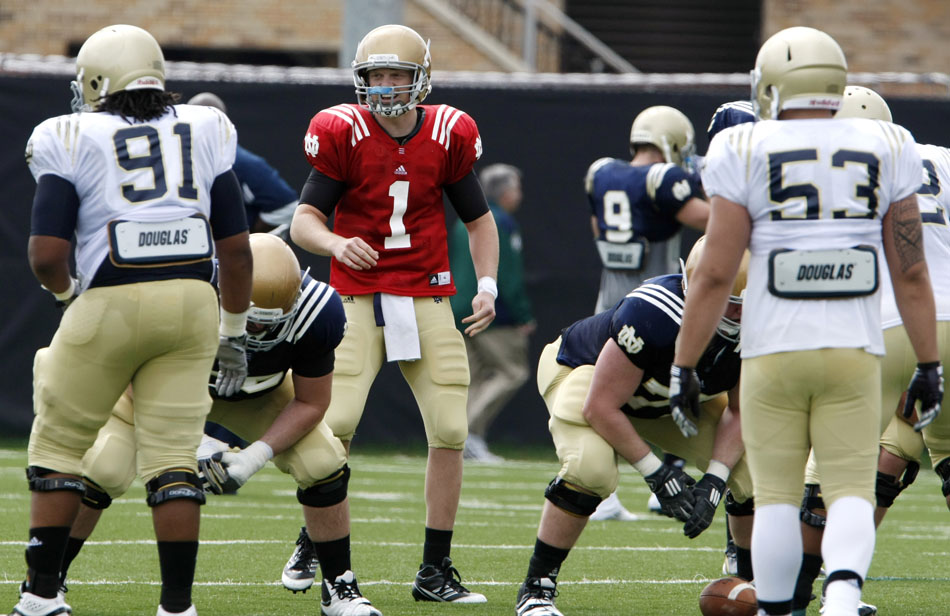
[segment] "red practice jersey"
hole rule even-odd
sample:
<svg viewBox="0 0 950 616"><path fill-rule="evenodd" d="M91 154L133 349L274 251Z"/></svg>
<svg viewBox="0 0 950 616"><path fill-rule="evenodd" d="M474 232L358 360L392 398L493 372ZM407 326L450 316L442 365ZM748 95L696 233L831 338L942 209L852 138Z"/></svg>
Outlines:
<svg viewBox="0 0 950 616"><path fill-rule="evenodd" d="M456 292L449 268L443 194L443 186L457 182L470 173L481 152L481 142L475 121L463 112L447 105L421 105L416 108L425 113L422 127L402 146L383 130L368 111L354 104L342 104L320 111L311 120L304 142L306 156L313 167L323 174L346 184L346 190L336 207L333 226L334 233L344 237L360 237L380 253L377 266L368 270L354 270L332 259L330 284L342 295L359 295L382 292L406 296L451 296Z"/></svg>

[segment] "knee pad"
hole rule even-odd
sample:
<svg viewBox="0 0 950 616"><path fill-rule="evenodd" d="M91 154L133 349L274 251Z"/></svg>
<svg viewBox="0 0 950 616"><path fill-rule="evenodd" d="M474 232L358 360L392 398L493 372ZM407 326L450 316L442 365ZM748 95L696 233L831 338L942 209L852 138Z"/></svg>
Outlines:
<svg viewBox="0 0 950 616"><path fill-rule="evenodd" d="M726 494L725 504L724 507L727 514L731 516L738 517L749 516L754 515L754 498L749 498L745 501L740 503L735 500L730 489Z"/></svg>
<svg viewBox="0 0 950 616"><path fill-rule="evenodd" d="M934 470L942 480L942 492L945 497L950 495L950 458L946 458L937 465Z"/></svg>
<svg viewBox="0 0 950 616"><path fill-rule="evenodd" d="M170 500L181 499L193 500L201 504L205 504L205 497L199 476L189 469L178 468L165 471L146 483L147 501L148 506L154 507Z"/></svg>
<svg viewBox="0 0 950 616"><path fill-rule="evenodd" d="M559 476L550 482L545 491L545 497L557 507L571 514L588 518L596 509L602 500L599 496L585 493L573 488Z"/></svg>
<svg viewBox="0 0 950 616"><path fill-rule="evenodd" d="M83 477L83 481L85 486L85 491L82 500L83 504L92 509L99 510L103 510L109 507L112 502L112 498L96 483L87 477Z"/></svg>
<svg viewBox="0 0 950 616"><path fill-rule="evenodd" d="M814 512L815 509L825 509L825 505L822 498L819 484L806 484L801 509L800 518L803 523L816 528L824 528L826 520L825 516Z"/></svg>
<svg viewBox="0 0 950 616"><path fill-rule="evenodd" d="M55 472L51 469L37 466L28 466L26 469L26 474L30 491L39 492L64 491L73 491L77 492L81 495L85 493L86 488L83 482L80 478L68 478L62 477L48 478L45 476Z"/></svg>
<svg viewBox="0 0 950 616"><path fill-rule="evenodd" d="M344 465L340 470L328 477L319 481L307 488L297 490L297 499L300 504L313 507L329 507L341 503L346 497L350 471L348 465Z"/></svg>
<svg viewBox="0 0 950 616"><path fill-rule="evenodd" d="M876 482L876 490L875 490L877 506L885 508L892 506L895 499L901 492L914 482L919 471L919 463L915 462L909 462L901 478L889 474L878 472Z"/></svg>

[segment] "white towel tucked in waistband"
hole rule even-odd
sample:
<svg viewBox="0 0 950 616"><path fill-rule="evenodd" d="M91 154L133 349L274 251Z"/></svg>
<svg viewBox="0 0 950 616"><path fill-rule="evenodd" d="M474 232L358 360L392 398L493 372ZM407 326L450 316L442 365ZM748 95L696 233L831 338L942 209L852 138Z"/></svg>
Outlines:
<svg viewBox="0 0 950 616"><path fill-rule="evenodd" d="M421 358L419 335L414 308L414 297L400 296L380 293L380 304L384 321L384 338L387 355L387 361L413 361Z"/></svg>

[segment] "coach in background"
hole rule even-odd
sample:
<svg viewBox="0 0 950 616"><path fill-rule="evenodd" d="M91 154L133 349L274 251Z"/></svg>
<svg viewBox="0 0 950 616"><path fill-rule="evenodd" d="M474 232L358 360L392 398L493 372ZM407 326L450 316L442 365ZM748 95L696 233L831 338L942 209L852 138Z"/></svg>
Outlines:
<svg viewBox="0 0 950 616"><path fill-rule="evenodd" d="M743 318L741 407L743 437L753 477L756 506L752 551L759 614L789 615L803 552L799 513L806 460L813 446L828 510L822 552L827 571L824 616L855 616L873 552L875 536L873 513L881 405L881 357L884 353L877 263L888 265L899 310L919 363L910 384L905 414L921 401L919 429L931 422L940 411L943 381L936 340L935 305L924 255L920 215L915 195L920 186L922 164L911 133L896 125L860 118L834 119L845 87L847 65L838 43L824 32L806 27L793 27L773 35L759 50L753 75L754 106L760 122L728 128L711 142L703 175L705 189L712 198L705 253L690 284L671 377L671 406L687 413L697 407L700 382L695 369L725 303L746 247L751 253Z"/></svg>
<svg viewBox="0 0 950 616"><path fill-rule="evenodd" d="M525 284L521 228L514 215L520 207L523 199L521 172L517 167L499 163L485 167L479 175L499 235L498 296L496 303L496 318L488 328L477 336L466 336L465 341L471 376L467 407L469 432L464 451L465 459L481 462L502 462L501 458L489 450L485 438L490 426L499 413L532 375L528 359L529 339L536 326ZM461 320L467 313L477 292L477 280L469 245L469 235L464 223L459 218L453 226L449 238L449 257L452 274L458 292L450 299L458 330L463 331L468 327Z"/></svg>
<svg viewBox="0 0 950 616"><path fill-rule="evenodd" d="M211 403L206 380L217 352L219 390L236 391L246 378L245 325L251 290L252 259L240 189L232 170L237 134L228 119L215 109L174 104L179 95L165 92L164 57L158 44L149 33L135 26L117 25L102 29L88 38L78 53L72 114L49 119L34 128L25 156L36 181L28 259L36 277L66 311L49 347L37 352L34 364L34 420L28 450L27 475L32 496L26 578L13 613L23 616L48 616L72 613L60 590L60 570L69 532L85 492L80 462L109 418L111 409L130 383L136 392L136 457L152 511L162 577L158 616L173 614L197 615L191 596L198 547L199 507L205 499L198 476L195 453ZM218 328L218 298L211 283L213 253L218 256L221 321ZM69 271L70 242L75 234L77 279Z"/></svg>

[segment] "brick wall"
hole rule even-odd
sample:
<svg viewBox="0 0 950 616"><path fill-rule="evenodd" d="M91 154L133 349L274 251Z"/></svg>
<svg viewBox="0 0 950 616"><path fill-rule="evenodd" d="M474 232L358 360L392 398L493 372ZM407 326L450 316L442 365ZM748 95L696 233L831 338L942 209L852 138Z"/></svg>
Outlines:
<svg viewBox="0 0 950 616"><path fill-rule="evenodd" d="M97 29L113 23L131 23L149 29L162 44L198 46L332 50L339 49L343 0L235 0L226 3L195 0L90 0L80 3L69 0L6 0L0 3L0 52L63 54L68 42L80 42ZM763 37L791 25L807 25L824 29L841 43L853 72L948 72L950 63L950 3L946 0L871 0L829 3L825 0L764 0ZM432 39L434 67L441 70L500 70L491 60L448 30L416 3L406 0L406 24Z"/></svg>
<svg viewBox="0 0 950 616"><path fill-rule="evenodd" d="M81 3L65 0L7 0L0 4L0 52L51 54L65 54L70 42L81 42L98 29L114 23L128 23L148 29L161 44L203 47L284 49L325 51L339 49L343 9L342 0L235 0L227 3L198 0L91 0ZM493 62L442 25L415 3L407 1L405 5L406 24L432 40L433 64L438 70L500 70Z"/></svg>
<svg viewBox="0 0 950 616"><path fill-rule="evenodd" d="M855 2L829 2L825 0L765 0L762 34L764 39L787 26L808 26L822 29L838 41L845 53L851 72L950 72L950 45L945 44L950 37L950 3L946 0L862 0Z"/></svg>

